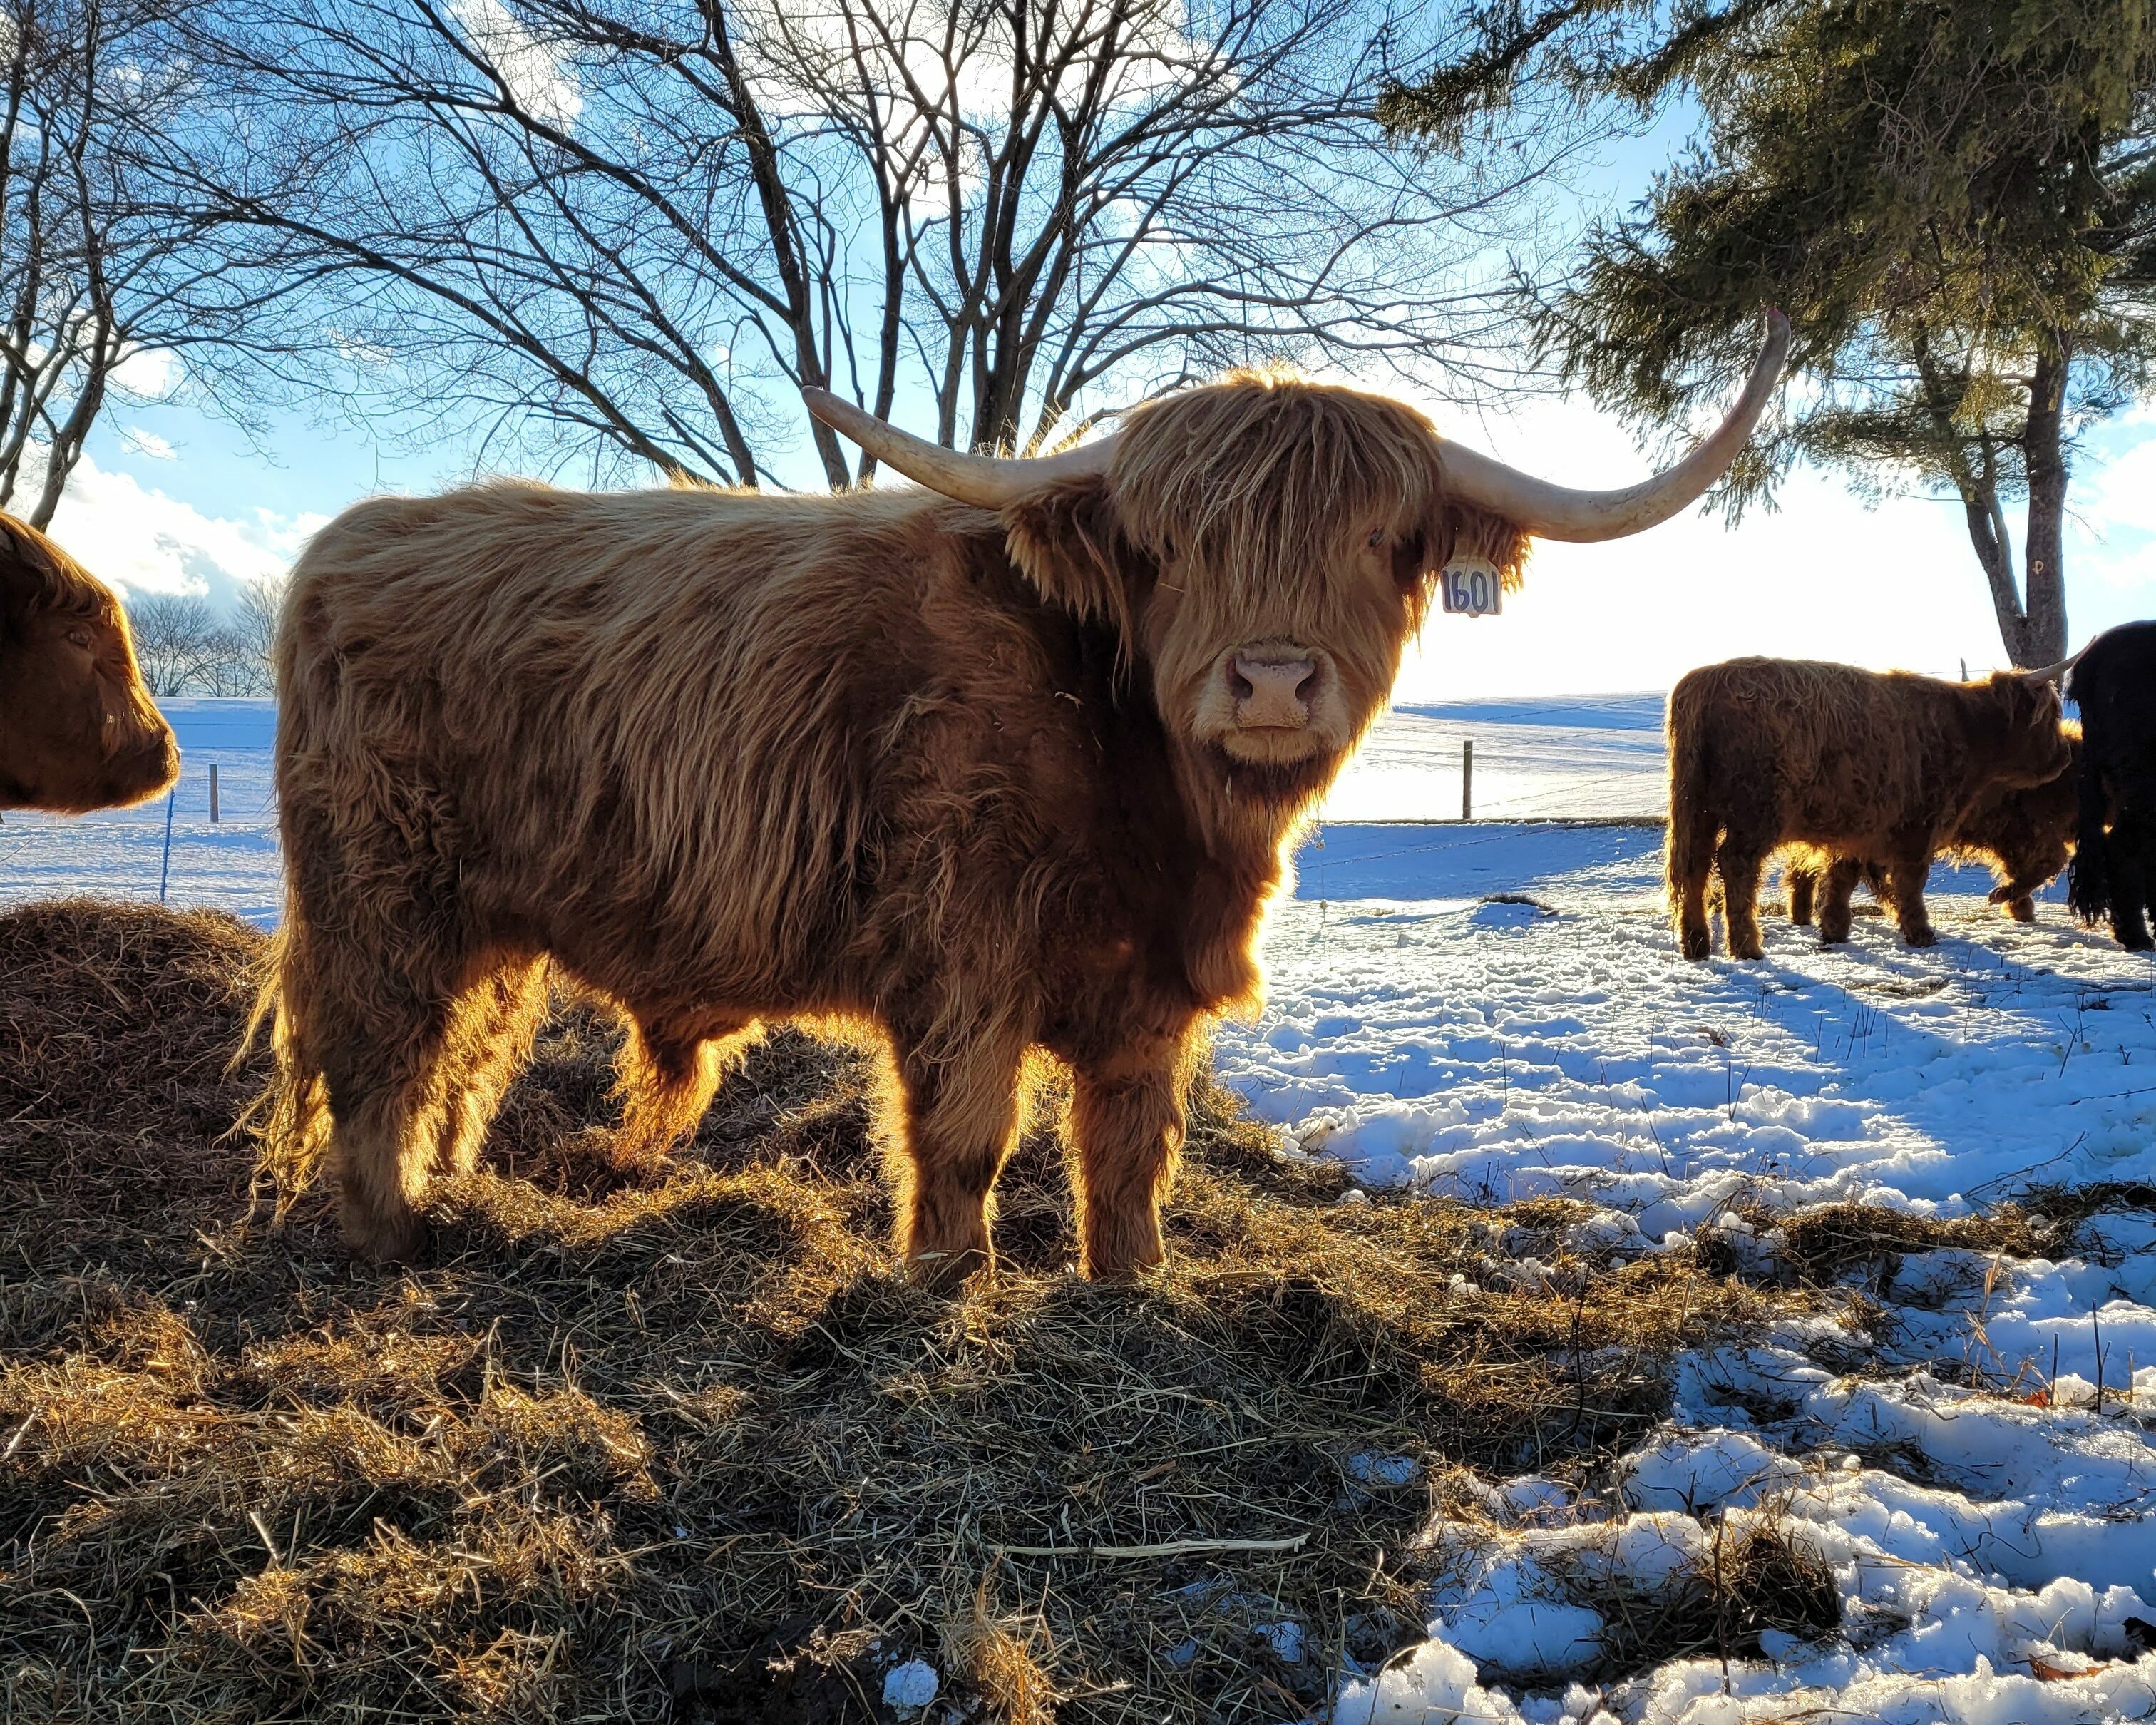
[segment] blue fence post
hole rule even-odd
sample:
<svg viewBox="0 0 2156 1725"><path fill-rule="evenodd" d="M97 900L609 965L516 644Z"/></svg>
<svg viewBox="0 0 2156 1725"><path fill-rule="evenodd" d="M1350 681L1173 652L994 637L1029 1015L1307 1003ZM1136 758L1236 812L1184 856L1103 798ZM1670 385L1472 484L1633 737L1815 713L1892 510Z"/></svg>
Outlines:
<svg viewBox="0 0 2156 1725"><path fill-rule="evenodd" d="M168 794L167 810L161 873L159 898L161 906L166 904L174 813L177 797L177 782Z"/></svg>

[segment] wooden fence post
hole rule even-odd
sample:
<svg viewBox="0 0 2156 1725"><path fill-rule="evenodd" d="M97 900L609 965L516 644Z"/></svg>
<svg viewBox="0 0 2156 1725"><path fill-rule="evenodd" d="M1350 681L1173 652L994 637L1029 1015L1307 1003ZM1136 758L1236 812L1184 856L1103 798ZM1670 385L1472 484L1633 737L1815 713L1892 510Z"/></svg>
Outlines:
<svg viewBox="0 0 2156 1725"><path fill-rule="evenodd" d="M211 824L218 824L220 817L218 768L213 762L208 768L208 793L209 820Z"/></svg>
<svg viewBox="0 0 2156 1725"><path fill-rule="evenodd" d="M1472 819L1472 783L1473 746L1471 741L1463 742L1462 752L1462 786L1461 820L1466 821Z"/></svg>

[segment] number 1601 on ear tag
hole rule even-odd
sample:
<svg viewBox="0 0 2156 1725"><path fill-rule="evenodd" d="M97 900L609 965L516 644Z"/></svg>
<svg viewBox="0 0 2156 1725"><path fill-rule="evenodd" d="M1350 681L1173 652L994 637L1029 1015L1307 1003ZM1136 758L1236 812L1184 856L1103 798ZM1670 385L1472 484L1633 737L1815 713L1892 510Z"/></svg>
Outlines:
<svg viewBox="0 0 2156 1725"><path fill-rule="evenodd" d="M1476 617L1502 613L1502 579L1494 565L1481 557L1464 557L1449 563L1440 571L1439 584L1442 596L1442 608L1446 613Z"/></svg>

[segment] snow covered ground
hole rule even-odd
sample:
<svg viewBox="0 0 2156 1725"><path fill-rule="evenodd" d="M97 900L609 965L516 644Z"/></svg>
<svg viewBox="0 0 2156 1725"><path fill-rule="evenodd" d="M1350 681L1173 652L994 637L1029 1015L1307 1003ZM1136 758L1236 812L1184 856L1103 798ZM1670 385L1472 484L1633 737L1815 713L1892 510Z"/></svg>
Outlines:
<svg viewBox="0 0 2156 1725"><path fill-rule="evenodd" d="M2068 925L2054 887L2025 927L1985 907L1980 875L1941 870L1931 892L1939 946L1912 952L1870 916L1840 950L1770 918L1765 963L1686 964L1676 957L1656 888L1661 833L1644 826L1387 824L1457 812L1460 741L1475 741L1477 813L1616 817L1650 814L1661 797L1660 697L1409 709L1390 717L1341 787L1266 934L1271 1002L1256 1021L1221 1028L1219 1070L1305 1153L1343 1159L1363 1185L1500 1200L1559 1193L1595 1206L1581 1244L1624 1257L1664 1250L1707 1227L1742 1265L1770 1267L1779 1239L1739 1219L1845 1198L1950 1217L2038 1186L2156 1183L2156 966ZM2131 1193L2070 1234L2056 1261L1933 1250L1904 1256L1863 1329L1822 1317L1681 1363L1676 1419L1589 1497L1532 1477L1494 1484L1475 1514L1433 1523L1430 1545L1455 1557L1429 1602L1429 1641L1384 1671L1353 1676L1335 1721L1622 1721L1624 1725L1719 1725L1788 1719L2009 1722L2156 1717L2156 1214ZM1723 1539L1770 1518L1832 1565L1841 1631L1816 1645L1769 1636L1767 1659L1673 1661L1609 1690L1584 1685L1610 1625L1596 1600L1698 1567L1720 1512ZM270 923L277 907L267 703L172 702L187 765L173 809L168 896ZM81 889L155 896L165 845L162 803L72 824L11 815L0 831L0 903ZM219 762L223 819L208 823L206 766Z"/></svg>
<svg viewBox="0 0 2156 1725"><path fill-rule="evenodd" d="M1982 875L1942 870L1931 895L1940 945L1910 952L1882 920L1861 917L1844 949L1770 919L1766 963L1687 964L1676 957L1656 886L1661 834L1648 828L1326 828L1267 932L1270 1003L1255 1023L1222 1027L1219 1070L1306 1153L1343 1159L1364 1184L1497 1201L1561 1194L1598 1206L1582 1244L1641 1255L1718 1228L1739 1262L1770 1267L1778 1242L1737 1216L1850 1199L1948 1217L2039 1185L2156 1182L2156 968L2067 924L2055 887L2026 927L1985 906ZM2156 1717L2156 1214L2123 1207L2096 1217L2059 1262L1936 1250L1905 1256L1867 1332L1819 1319L1760 1347L1686 1361L1675 1424L1623 1466L1616 1491L1580 1501L1552 1481L1512 1481L1468 1521L1436 1523L1430 1538L1459 1559L1431 1602L1429 1645L1376 1681L1349 1686L1339 1721L1618 1719L1635 1725L1725 1725L1770 1719L2027 1721ZM1727 1538L1768 1514L1830 1561L1843 1599L1842 1636L1825 1645L1774 1645L1769 1661L1677 1661L1608 1692L1578 1686L1609 1625L1587 1599L1618 1579L1645 1589L1701 1558L1713 1511L1728 1506Z"/></svg>
<svg viewBox="0 0 2156 1725"><path fill-rule="evenodd" d="M1384 716L1327 799L1327 819L1346 822L1449 819L1461 814L1462 744L1473 744L1472 812L1477 819L1515 819L1650 817L1664 804L1663 696L1655 694L1453 702L1398 707Z"/></svg>

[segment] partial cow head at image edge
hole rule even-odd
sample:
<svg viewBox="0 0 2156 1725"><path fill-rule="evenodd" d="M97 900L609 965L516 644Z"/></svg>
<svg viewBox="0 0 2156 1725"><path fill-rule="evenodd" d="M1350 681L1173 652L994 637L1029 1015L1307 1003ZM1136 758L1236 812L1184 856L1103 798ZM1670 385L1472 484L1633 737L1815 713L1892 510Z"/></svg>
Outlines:
<svg viewBox="0 0 2156 1725"><path fill-rule="evenodd" d="M0 514L0 807L71 814L139 803L168 788L178 773L175 737L141 682L125 613L115 595L35 527Z"/></svg>
<svg viewBox="0 0 2156 1725"><path fill-rule="evenodd" d="M1216 833L1265 837L1307 809L1338 772L1383 707L1430 603L1437 572L1457 558L1482 558L1516 588L1532 537L1596 542L1645 531L1685 509L1726 472L1771 396L1788 344L1787 321L1774 313L1745 390L1722 424L1673 468L1621 491L1576 491L1530 477L1440 438L1419 411L1385 397L1273 373L1244 371L1134 408L1113 437L1049 457L1014 459L963 454L921 442L824 391L804 391L811 412L904 475L946 495L1000 514L1013 560L1047 599L1112 624L1145 678L1174 747L1185 791Z"/></svg>

